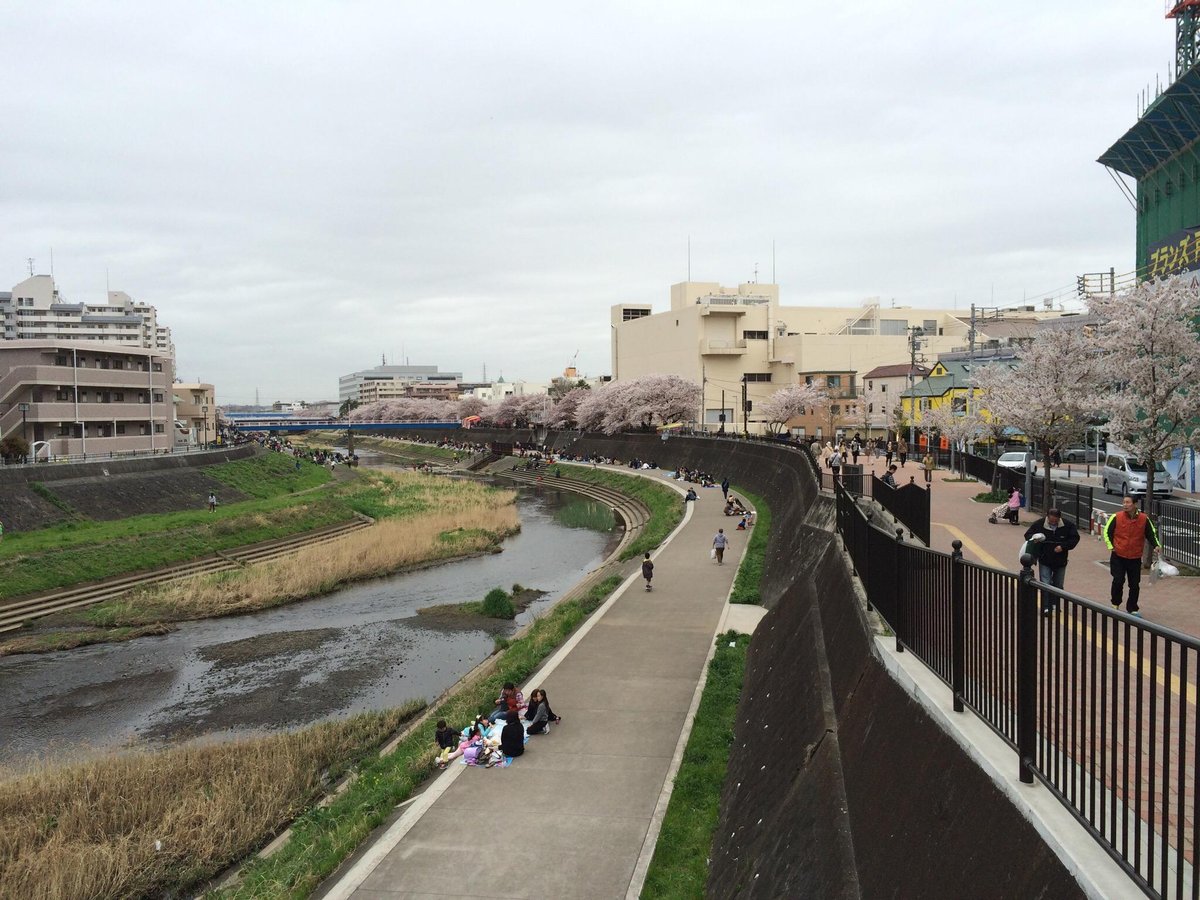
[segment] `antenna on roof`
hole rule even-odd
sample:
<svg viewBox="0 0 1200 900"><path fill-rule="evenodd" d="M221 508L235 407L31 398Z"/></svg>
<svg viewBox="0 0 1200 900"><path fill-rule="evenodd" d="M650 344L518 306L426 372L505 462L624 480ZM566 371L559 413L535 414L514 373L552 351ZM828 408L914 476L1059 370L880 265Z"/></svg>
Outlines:
<svg viewBox="0 0 1200 900"><path fill-rule="evenodd" d="M26 259L30 277L34 275L34 263L35 261L33 257L29 257Z"/></svg>
<svg viewBox="0 0 1200 900"><path fill-rule="evenodd" d="M50 247L50 273L53 278L54 272L54 260L53 249L54 248Z"/></svg>
<svg viewBox="0 0 1200 900"><path fill-rule="evenodd" d="M773 238L772 245L772 284L777 284L776 275L776 244Z"/></svg>
<svg viewBox="0 0 1200 900"><path fill-rule="evenodd" d="M687 239L687 279L689 283L691 279L691 251L690 234Z"/></svg>

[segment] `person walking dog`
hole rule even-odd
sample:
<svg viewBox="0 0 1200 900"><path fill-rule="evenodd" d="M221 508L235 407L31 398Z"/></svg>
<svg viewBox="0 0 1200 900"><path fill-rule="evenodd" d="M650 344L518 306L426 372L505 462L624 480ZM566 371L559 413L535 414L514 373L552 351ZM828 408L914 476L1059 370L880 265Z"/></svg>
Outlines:
<svg viewBox="0 0 1200 900"><path fill-rule="evenodd" d="M1119 609L1122 603L1122 594L1125 582L1129 584L1127 610L1132 615L1140 617L1139 606L1140 584L1142 560L1147 539L1156 549L1162 547L1155 527L1149 516L1139 510L1136 501L1127 495L1123 500L1122 509L1109 517L1104 528L1104 537L1106 545L1110 551L1110 571L1112 578L1110 599L1113 606Z"/></svg>
<svg viewBox="0 0 1200 900"><path fill-rule="evenodd" d="M1069 551L1075 548L1081 539L1075 524L1064 519L1058 507L1047 510L1046 516L1033 522L1024 535L1026 541L1037 541L1039 534L1043 536L1032 552L1038 564L1038 581L1063 590ZM1057 598L1049 592L1042 592L1042 613L1048 617L1057 606Z"/></svg>
<svg viewBox="0 0 1200 900"><path fill-rule="evenodd" d="M714 537L712 544L716 560L718 565L723 565L723 554L728 543L728 539L722 527Z"/></svg>

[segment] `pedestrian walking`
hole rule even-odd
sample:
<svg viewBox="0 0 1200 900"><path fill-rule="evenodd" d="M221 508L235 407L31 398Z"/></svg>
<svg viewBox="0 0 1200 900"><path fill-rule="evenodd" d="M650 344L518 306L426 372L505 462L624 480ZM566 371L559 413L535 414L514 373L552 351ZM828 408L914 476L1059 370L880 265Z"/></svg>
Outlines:
<svg viewBox="0 0 1200 900"><path fill-rule="evenodd" d="M900 437L897 442L896 447L896 451L899 458L900 467L903 468L906 463L908 455L908 447L907 443L903 437Z"/></svg>
<svg viewBox="0 0 1200 900"><path fill-rule="evenodd" d="M840 480L841 469L843 461L843 455L840 449L835 449L830 458L829 463L833 479L836 482Z"/></svg>
<svg viewBox="0 0 1200 900"><path fill-rule="evenodd" d="M859 463L859 457L862 450L862 446L860 440L856 437L851 444L851 453L853 460L853 464L857 466Z"/></svg>
<svg viewBox="0 0 1200 900"><path fill-rule="evenodd" d="M211 512L215 511L217 504L217 498L214 492L210 492L207 499L208 510Z"/></svg>
<svg viewBox="0 0 1200 900"><path fill-rule="evenodd" d="M925 481L927 485L931 484L933 471L935 467L935 462L932 453L927 451L923 458L922 463Z"/></svg>
<svg viewBox="0 0 1200 900"><path fill-rule="evenodd" d="M895 443L889 440L886 445L885 452L885 466L891 467L895 450Z"/></svg>
<svg viewBox="0 0 1200 900"><path fill-rule="evenodd" d="M1136 501L1127 495L1123 500L1122 509L1109 517L1104 528L1104 537L1106 545L1110 551L1111 603L1116 608L1120 609L1125 581L1129 584L1127 610L1130 614L1140 617L1139 601L1142 560L1148 539L1157 552L1161 545L1155 526L1149 516L1139 510Z"/></svg>
<svg viewBox="0 0 1200 900"><path fill-rule="evenodd" d="M882 480L883 483L894 489L898 488L895 478L895 474L897 470L897 466L894 464L890 464Z"/></svg>
<svg viewBox="0 0 1200 900"><path fill-rule="evenodd" d="M1075 548L1080 540L1079 531L1073 523L1063 518L1059 508L1048 509L1046 516L1033 522L1024 535L1026 541L1038 540L1038 534L1043 536L1033 552L1038 564L1038 581L1063 590L1069 551ZM1049 592L1042 592L1042 611L1044 616L1050 616L1057 606L1057 597Z"/></svg>
<svg viewBox="0 0 1200 900"><path fill-rule="evenodd" d="M728 542L728 539L721 527L714 537L712 544L716 560L718 565L723 565L723 555Z"/></svg>
<svg viewBox="0 0 1200 900"><path fill-rule="evenodd" d="M723 478L721 484L721 488L725 499L728 500L730 484L729 478L727 476Z"/></svg>
<svg viewBox="0 0 1200 900"><path fill-rule="evenodd" d="M645 590L648 592L652 590L651 584L653 576L654 564L650 557L650 553L646 552L642 564L642 576L645 581Z"/></svg>

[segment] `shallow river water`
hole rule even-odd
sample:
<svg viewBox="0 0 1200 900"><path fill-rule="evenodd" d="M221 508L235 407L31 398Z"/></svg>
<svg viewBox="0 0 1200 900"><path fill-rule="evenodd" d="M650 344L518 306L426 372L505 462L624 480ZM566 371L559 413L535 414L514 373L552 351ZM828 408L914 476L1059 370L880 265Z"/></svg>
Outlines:
<svg viewBox="0 0 1200 900"><path fill-rule="evenodd" d="M509 631L552 603L608 554L620 533L594 527L605 512L573 495L542 489L522 489L517 493L522 532L504 542L502 552L357 584L329 595L251 615L185 623L170 635L41 655L0 658L0 762L7 764L127 743L159 745L205 734L302 725L346 713L398 705L412 698L434 699L490 653L494 644L491 635L474 624L455 628L434 627L415 614L419 606L481 599L490 588L521 585L548 592L513 623L495 623L493 631Z"/></svg>

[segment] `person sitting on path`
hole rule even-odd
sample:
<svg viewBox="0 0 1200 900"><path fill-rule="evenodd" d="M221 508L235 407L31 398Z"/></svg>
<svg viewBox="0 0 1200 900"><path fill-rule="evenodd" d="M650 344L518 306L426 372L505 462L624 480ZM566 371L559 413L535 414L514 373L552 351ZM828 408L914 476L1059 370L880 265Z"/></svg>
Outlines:
<svg viewBox="0 0 1200 900"><path fill-rule="evenodd" d="M522 755L524 751L525 735L525 728L518 714L507 721L502 731L500 741L500 748L505 757L513 758Z"/></svg>
<svg viewBox="0 0 1200 900"><path fill-rule="evenodd" d="M684 502L696 501L698 498L698 496L693 488L689 488L684 498Z"/></svg>
<svg viewBox="0 0 1200 900"><path fill-rule="evenodd" d="M1106 545L1110 551L1111 603L1117 609L1121 607L1124 584L1127 579L1129 585L1127 611L1132 615L1140 617L1139 603L1141 570L1147 539L1157 551L1162 547L1154 523L1144 512L1140 512L1136 501L1127 495L1122 502L1122 510L1111 515L1105 525L1103 532Z"/></svg>
<svg viewBox="0 0 1200 900"><path fill-rule="evenodd" d="M715 557L718 565L723 565L723 555L728 542L728 539L724 532L723 528L719 528L718 533L714 536L712 544L715 553Z"/></svg>
<svg viewBox="0 0 1200 900"><path fill-rule="evenodd" d="M443 768L455 759L466 756L468 763L473 763L477 754L482 738L479 726L477 724L469 727L461 738L458 748L454 751L440 756L437 762L438 768Z"/></svg>
<svg viewBox="0 0 1200 900"><path fill-rule="evenodd" d="M496 701L496 708L489 717L490 721L494 723L500 720L507 720L525 706L524 698L512 682L505 682L501 694Z"/></svg>
<svg viewBox="0 0 1200 900"><path fill-rule="evenodd" d="M736 525L736 530L743 531L747 530L747 516L743 515L740 520L737 526Z"/></svg>
<svg viewBox="0 0 1200 900"><path fill-rule="evenodd" d="M550 724L562 721L561 717L557 716L549 705L548 696L543 689L537 688L532 692L529 706L525 714L525 718L529 723L526 728L527 733L534 734L549 733Z"/></svg>

